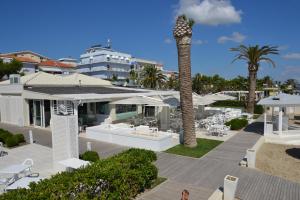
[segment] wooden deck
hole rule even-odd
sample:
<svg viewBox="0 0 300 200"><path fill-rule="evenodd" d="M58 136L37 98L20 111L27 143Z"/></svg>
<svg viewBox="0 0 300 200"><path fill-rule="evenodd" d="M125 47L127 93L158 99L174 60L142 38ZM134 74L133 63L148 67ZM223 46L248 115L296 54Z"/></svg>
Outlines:
<svg viewBox="0 0 300 200"><path fill-rule="evenodd" d="M247 149L252 147L261 136L262 127L262 123L256 123L246 130L255 131L257 133L243 131L227 141L223 143L200 159L191 158L164 153L159 153L156 164L159 169L159 175L168 178L166 182L137 198L147 200L163 199L180 199L181 191L187 188L190 192L190 199L208 199L215 190L223 186L223 180L226 175L238 176L239 180L236 196L237 198L245 200L263 199L270 200L293 200L300 199L300 184L285 180L281 178L269 175L257 170L237 166L238 164L245 155Z"/></svg>

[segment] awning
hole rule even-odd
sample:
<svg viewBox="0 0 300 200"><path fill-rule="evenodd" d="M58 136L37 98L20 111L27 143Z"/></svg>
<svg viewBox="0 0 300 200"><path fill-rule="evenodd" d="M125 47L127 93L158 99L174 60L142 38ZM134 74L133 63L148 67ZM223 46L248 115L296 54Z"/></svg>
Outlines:
<svg viewBox="0 0 300 200"><path fill-rule="evenodd" d="M111 102L111 104L126 105L136 104L137 105L143 105L160 106L169 106L169 105L165 103L161 100L151 97L149 97L140 95L138 96L137 96L129 98L116 101Z"/></svg>
<svg viewBox="0 0 300 200"><path fill-rule="evenodd" d="M300 106L300 96L298 95L293 95L282 93L275 96L270 96L259 101L258 104L259 105L275 107L286 107L290 106L294 107L296 106Z"/></svg>
<svg viewBox="0 0 300 200"><path fill-rule="evenodd" d="M236 98L231 96L219 93L215 93L217 94L209 94L202 97L213 101L231 100L235 100Z"/></svg>
<svg viewBox="0 0 300 200"><path fill-rule="evenodd" d="M201 96L194 93L193 94L193 104L195 107L200 106L209 105L215 102L215 101ZM180 105L180 93L176 94L163 98L163 101L173 107L181 106Z"/></svg>

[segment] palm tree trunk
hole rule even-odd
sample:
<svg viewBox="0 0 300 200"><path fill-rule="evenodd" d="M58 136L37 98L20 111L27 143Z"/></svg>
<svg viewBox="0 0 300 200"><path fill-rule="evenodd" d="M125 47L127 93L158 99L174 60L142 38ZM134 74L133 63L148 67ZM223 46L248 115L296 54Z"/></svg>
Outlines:
<svg viewBox="0 0 300 200"><path fill-rule="evenodd" d="M197 146L196 135L195 136L194 114L193 105L192 92L191 69L190 55L191 53L191 38L186 36L177 40L178 60L179 71L180 89L180 97L182 117L183 122L184 140L184 145L188 147L193 147Z"/></svg>
<svg viewBox="0 0 300 200"><path fill-rule="evenodd" d="M256 96L255 92L256 90L256 85L257 71L251 71L253 70L249 71L249 90L247 104L247 112L252 113L254 113L254 109Z"/></svg>

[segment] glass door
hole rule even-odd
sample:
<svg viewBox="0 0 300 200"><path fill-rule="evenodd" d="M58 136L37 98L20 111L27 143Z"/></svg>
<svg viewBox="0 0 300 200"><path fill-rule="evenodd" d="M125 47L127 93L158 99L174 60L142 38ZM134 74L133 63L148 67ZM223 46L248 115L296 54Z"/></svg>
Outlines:
<svg viewBox="0 0 300 200"><path fill-rule="evenodd" d="M34 113L33 111L34 117L33 115L34 122L34 126L42 126L42 118L41 105L41 101L39 100L35 100L33 101L33 105Z"/></svg>

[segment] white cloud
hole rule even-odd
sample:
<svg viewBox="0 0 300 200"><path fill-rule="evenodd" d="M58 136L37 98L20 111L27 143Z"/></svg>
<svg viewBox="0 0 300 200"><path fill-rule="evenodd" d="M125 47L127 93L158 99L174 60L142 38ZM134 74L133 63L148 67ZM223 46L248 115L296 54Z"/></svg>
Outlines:
<svg viewBox="0 0 300 200"><path fill-rule="evenodd" d="M281 78L286 79L290 79L292 78L300 81L300 66L288 66L284 67L284 68L282 72L281 77Z"/></svg>
<svg viewBox="0 0 300 200"><path fill-rule="evenodd" d="M235 42L238 43L242 43L246 38L246 36L238 32L233 32L232 35L228 36L222 36L218 38L218 43L223 44L229 41Z"/></svg>
<svg viewBox="0 0 300 200"><path fill-rule="evenodd" d="M199 40L194 40L193 39L192 44L198 45L202 45L207 43L209 42L205 41L198 39Z"/></svg>
<svg viewBox="0 0 300 200"><path fill-rule="evenodd" d="M283 56L284 59L289 59L300 60L300 53L289 53Z"/></svg>
<svg viewBox="0 0 300 200"><path fill-rule="evenodd" d="M176 16L184 14L188 17L194 19L196 23L200 24L211 25L229 24L236 23L240 23L241 21L241 17L242 11L240 10L236 10L234 6L232 5L231 4L230 0L180 0L178 8L176 11Z"/></svg>
<svg viewBox="0 0 300 200"><path fill-rule="evenodd" d="M287 45L280 45L278 48L278 50L283 51L281 50L286 50L290 47Z"/></svg>
<svg viewBox="0 0 300 200"><path fill-rule="evenodd" d="M164 41L164 43L169 44L171 44L173 42L172 39L168 38L165 38Z"/></svg>

